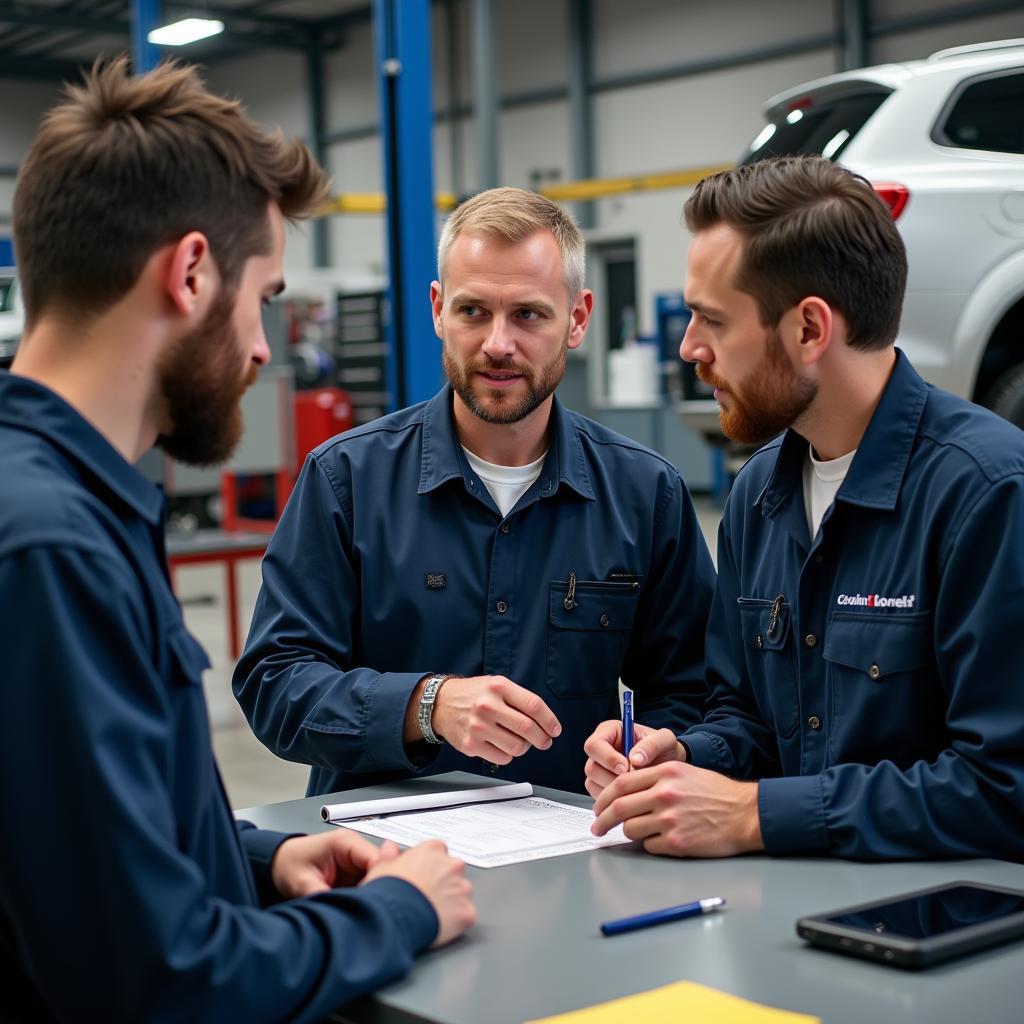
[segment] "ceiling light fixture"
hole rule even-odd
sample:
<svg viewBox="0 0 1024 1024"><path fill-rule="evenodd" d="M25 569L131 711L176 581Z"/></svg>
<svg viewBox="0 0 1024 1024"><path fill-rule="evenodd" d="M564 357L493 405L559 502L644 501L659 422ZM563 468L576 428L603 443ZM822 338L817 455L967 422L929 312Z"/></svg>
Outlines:
<svg viewBox="0 0 1024 1024"><path fill-rule="evenodd" d="M147 38L150 43L165 46L183 46L220 33L224 31L224 24L221 20L189 17L153 30L149 32Z"/></svg>

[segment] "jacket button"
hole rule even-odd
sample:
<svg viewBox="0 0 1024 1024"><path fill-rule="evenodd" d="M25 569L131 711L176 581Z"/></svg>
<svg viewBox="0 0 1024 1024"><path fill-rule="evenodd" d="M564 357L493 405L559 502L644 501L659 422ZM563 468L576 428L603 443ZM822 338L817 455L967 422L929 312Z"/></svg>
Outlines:
<svg viewBox="0 0 1024 1024"><path fill-rule="evenodd" d="M811 729L816 730L820 730L822 722L818 716L811 716L808 720L808 724Z"/></svg>
<svg viewBox="0 0 1024 1024"><path fill-rule="evenodd" d="M824 559L822 554L816 553L813 558L814 564L822 564Z"/></svg>
<svg viewBox="0 0 1024 1024"><path fill-rule="evenodd" d="M817 637L813 634L807 634L804 639L806 646L813 648L817 643Z"/></svg>
<svg viewBox="0 0 1024 1024"><path fill-rule="evenodd" d="M755 645L758 650L762 649L764 645L763 637L759 633L755 638Z"/></svg>
<svg viewBox="0 0 1024 1024"><path fill-rule="evenodd" d="M869 668L868 673L871 679L876 680L880 678L881 674L880 668L877 663L873 663Z"/></svg>
<svg viewBox="0 0 1024 1024"><path fill-rule="evenodd" d="M508 609L508 604L504 601L498 601L496 605L496 609L499 614L505 614Z"/></svg>
<svg viewBox="0 0 1024 1024"><path fill-rule="evenodd" d="M607 614L601 614L599 621L601 626L606 628L609 624L610 620Z"/></svg>
<svg viewBox="0 0 1024 1024"><path fill-rule="evenodd" d="M500 530L502 534L508 534L510 530L510 524L506 521L501 523Z"/></svg>

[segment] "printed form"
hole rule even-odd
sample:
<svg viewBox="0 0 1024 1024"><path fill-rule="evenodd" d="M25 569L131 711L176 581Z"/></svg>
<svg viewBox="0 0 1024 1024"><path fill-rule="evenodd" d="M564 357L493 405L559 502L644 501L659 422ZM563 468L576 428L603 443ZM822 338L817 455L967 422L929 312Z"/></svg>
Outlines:
<svg viewBox="0 0 1024 1024"><path fill-rule="evenodd" d="M331 822L365 834L411 846L428 839L441 839L446 843L451 854L474 866L488 868L582 852L629 842L619 826L600 839L589 832L594 816L592 809L573 806L534 796L524 798L395 814L390 816Z"/></svg>

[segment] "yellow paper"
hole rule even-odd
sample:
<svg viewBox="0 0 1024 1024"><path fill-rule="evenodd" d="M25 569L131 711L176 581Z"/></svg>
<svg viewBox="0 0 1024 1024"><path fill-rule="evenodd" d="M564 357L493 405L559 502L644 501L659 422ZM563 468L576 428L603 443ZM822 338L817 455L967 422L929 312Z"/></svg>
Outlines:
<svg viewBox="0 0 1024 1024"><path fill-rule="evenodd" d="M764 1006L693 982L682 981L667 986L579 1010L526 1023L531 1024L676 1024L682 1021L704 1024L821 1024L820 1018Z"/></svg>

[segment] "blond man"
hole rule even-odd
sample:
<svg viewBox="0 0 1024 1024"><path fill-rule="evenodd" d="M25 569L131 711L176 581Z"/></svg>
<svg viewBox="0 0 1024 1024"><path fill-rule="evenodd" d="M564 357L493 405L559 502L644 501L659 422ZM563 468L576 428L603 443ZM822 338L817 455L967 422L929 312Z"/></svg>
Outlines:
<svg viewBox="0 0 1024 1024"><path fill-rule="evenodd" d="M704 697L703 636L713 585L713 569L682 479L665 458L563 407L554 393L565 372L567 352L582 345L593 300L584 286L584 242L572 219L548 200L520 189L502 188L481 193L462 205L446 224L439 246L438 279L430 286L431 311L448 383L435 398L337 437L312 452L268 551L252 630L234 679L234 690L256 734L277 754L313 765L308 792L321 793L418 774L463 770L573 790L582 789L585 738L618 707L618 678L634 689L644 719L669 728L698 722Z"/></svg>

